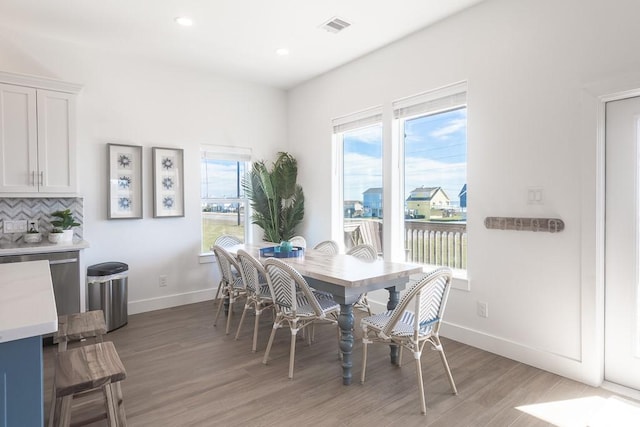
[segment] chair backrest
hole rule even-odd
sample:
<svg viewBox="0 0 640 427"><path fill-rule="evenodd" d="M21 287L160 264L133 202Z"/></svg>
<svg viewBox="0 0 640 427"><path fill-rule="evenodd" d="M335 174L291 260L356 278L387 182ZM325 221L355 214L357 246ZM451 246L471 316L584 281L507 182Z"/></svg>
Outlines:
<svg viewBox="0 0 640 427"><path fill-rule="evenodd" d="M326 240L317 244L314 248L316 250L332 255L338 254L339 252L339 248L338 244L334 241L332 240Z"/></svg>
<svg viewBox="0 0 640 427"><path fill-rule="evenodd" d="M228 247L243 243L242 242L242 240L235 236L226 234L224 234L215 239L214 245L217 245L223 247Z"/></svg>
<svg viewBox="0 0 640 427"><path fill-rule="evenodd" d="M371 260L375 260L378 258L378 254L376 250L372 245L366 244L360 244L349 249L346 253L348 255L354 256L361 259Z"/></svg>
<svg viewBox="0 0 640 427"><path fill-rule="evenodd" d="M441 267L430 273L426 274L406 291L391 315L388 323L382 331L383 335L390 336L394 334L394 330L399 320L403 318L412 320L414 337L417 339L420 335L429 334L435 331L437 334L443 315L451 285L452 273L448 267Z"/></svg>
<svg viewBox="0 0 640 427"><path fill-rule="evenodd" d="M381 233L382 227L380 222L373 220L365 220L360 223L358 228L359 236L359 243L369 244L375 248L377 253L380 254L382 253L382 244Z"/></svg>
<svg viewBox="0 0 640 427"><path fill-rule="evenodd" d="M299 272L279 259L269 258L264 263L267 279L276 308L285 314L294 316L297 315L299 302L303 301L310 304L317 316L322 316L323 312L316 298L306 280L301 276Z"/></svg>
<svg viewBox="0 0 640 427"><path fill-rule="evenodd" d="M223 247L218 245L214 245L212 249L216 257L221 273L223 281L227 284L231 284L235 279L233 275L232 268L236 268L236 271L241 271L239 266L231 254Z"/></svg>
<svg viewBox="0 0 640 427"><path fill-rule="evenodd" d="M301 247L306 249L306 240L304 237L300 236L294 236L288 240L294 246L296 246Z"/></svg>
<svg viewBox="0 0 640 427"><path fill-rule="evenodd" d="M241 268L240 271L241 275L247 289L251 292L257 293L260 285L266 283L266 273L262 264L250 254L243 250L238 250L237 257Z"/></svg>

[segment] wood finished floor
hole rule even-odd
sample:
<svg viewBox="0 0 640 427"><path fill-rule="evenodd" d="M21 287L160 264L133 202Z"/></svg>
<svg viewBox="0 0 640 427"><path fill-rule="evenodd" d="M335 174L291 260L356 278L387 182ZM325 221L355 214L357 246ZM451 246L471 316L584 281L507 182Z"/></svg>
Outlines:
<svg viewBox="0 0 640 427"><path fill-rule="evenodd" d="M328 325L316 326L316 341L309 347L303 340L298 341L293 381L287 378L290 335L287 330L280 330L273 345L270 363L264 366L261 362L271 328L270 315L262 316L257 353L251 353L251 338L254 316L247 317L239 341L233 341L240 311L237 307L230 336L225 335L223 324L213 327L214 303L211 301L129 316L129 325L107 335L106 339L114 342L128 375L122 385L129 426L422 426L541 426L554 425L517 410L518 406L590 396L610 397L613 393L586 385L447 339L442 339L459 394L452 396L437 353L427 350L422 358L428 411L426 416L420 415L414 364L407 355L401 368L389 364L388 346L370 345L367 381L360 385L362 347L357 338L354 350L353 385L342 386L335 329ZM54 348L48 345L45 349L45 418L48 414L53 368ZM93 402L80 405L74 413L80 418L99 409ZM105 421L91 425L106 425Z"/></svg>

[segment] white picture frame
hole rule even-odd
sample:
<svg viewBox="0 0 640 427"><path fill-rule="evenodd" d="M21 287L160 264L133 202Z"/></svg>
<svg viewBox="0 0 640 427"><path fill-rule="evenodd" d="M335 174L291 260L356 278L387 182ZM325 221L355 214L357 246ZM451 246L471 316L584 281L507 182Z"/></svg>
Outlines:
<svg viewBox="0 0 640 427"><path fill-rule="evenodd" d="M107 219L139 219L143 217L142 176L142 146L109 143L107 144L108 178L108 186Z"/></svg>
<svg viewBox="0 0 640 427"><path fill-rule="evenodd" d="M153 218L184 217L184 151L181 149L156 147L152 147L153 183Z"/></svg>

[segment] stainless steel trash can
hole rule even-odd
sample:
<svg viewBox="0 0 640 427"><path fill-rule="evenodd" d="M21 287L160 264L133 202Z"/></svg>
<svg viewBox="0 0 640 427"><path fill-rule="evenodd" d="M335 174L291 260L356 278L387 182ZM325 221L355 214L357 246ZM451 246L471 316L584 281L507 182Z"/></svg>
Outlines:
<svg viewBox="0 0 640 427"><path fill-rule="evenodd" d="M120 262L104 262L106 263L97 264L87 267L88 300L89 310L103 310L105 317L105 321L108 332L126 325L128 321L128 265Z"/></svg>

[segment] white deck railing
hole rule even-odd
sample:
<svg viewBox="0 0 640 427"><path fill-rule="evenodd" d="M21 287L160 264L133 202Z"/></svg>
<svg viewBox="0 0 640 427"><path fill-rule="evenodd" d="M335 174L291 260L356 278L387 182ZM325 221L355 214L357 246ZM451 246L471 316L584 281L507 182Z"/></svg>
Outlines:
<svg viewBox="0 0 640 427"><path fill-rule="evenodd" d="M467 238L466 223L455 222L431 222L416 220L405 220L405 246L407 253L406 260L410 262L443 266L465 270L467 266ZM358 243L372 243L364 241L358 229L360 224L365 221L375 221L377 220L345 219L345 244L347 248ZM382 241L382 228L380 224L380 241Z"/></svg>

